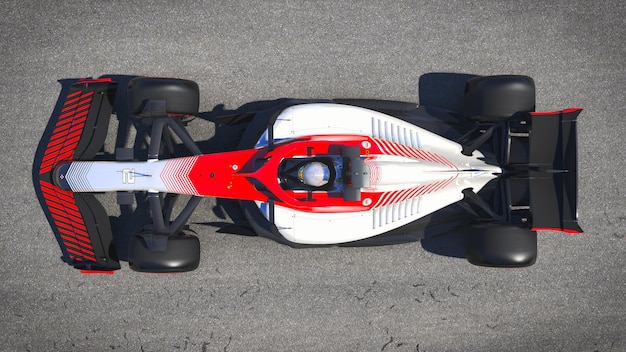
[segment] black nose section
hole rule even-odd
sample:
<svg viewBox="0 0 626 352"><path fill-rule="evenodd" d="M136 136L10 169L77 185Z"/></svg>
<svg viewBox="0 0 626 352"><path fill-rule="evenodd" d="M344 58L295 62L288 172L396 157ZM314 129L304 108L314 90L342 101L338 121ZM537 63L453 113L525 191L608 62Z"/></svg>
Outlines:
<svg viewBox="0 0 626 352"><path fill-rule="evenodd" d="M67 181L67 173L71 164L70 162L66 162L56 166L53 171L53 181L56 186L67 191L71 191L71 187Z"/></svg>

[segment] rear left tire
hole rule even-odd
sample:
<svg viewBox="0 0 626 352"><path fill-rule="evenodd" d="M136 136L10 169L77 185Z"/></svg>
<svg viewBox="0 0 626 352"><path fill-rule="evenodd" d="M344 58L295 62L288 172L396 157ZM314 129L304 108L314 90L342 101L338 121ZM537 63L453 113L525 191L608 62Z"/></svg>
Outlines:
<svg viewBox="0 0 626 352"><path fill-rule="evenodd" d="M464 114L468 119L479 122L498 122L507 120L512 117L530 112L535 111L535 87L533 79L527 76L515 75L502 75L498 76L490 76L478 77L471 79L466 83L464 96Z"/></svg>

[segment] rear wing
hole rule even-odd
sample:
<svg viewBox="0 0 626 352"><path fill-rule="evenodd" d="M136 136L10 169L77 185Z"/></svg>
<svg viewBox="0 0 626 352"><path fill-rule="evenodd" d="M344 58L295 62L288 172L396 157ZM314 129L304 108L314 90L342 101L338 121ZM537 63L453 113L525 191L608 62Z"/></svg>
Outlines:
<svg viewBox="0 0 626 352"><path fill-rule="evenodd" d="M63 103L56 111L43 138L35 159L33 172L38 180L34 182L38 196L63 253L64 260L85 273L109 273L120 268L114 248L112 233L108 217L104 209L93 195L73 193L61 189L53 184L53 168L60 163L73 160L91 160L104 144L117 86L109 77L100 79L82 79L71 86L64 99L60 98Z"/></svg>
<svg viewBox="0 0 626 352"><path fill-rule="evenodd" d="M530 135L529 165L534 170L529 173L530 202L531 208L533 230L554 230L569 233L583 233L577 222L577 191L578 187L577 158L576 120L582 109L577 108L552 112L531 112L531 122L532 130Z"/></svg>

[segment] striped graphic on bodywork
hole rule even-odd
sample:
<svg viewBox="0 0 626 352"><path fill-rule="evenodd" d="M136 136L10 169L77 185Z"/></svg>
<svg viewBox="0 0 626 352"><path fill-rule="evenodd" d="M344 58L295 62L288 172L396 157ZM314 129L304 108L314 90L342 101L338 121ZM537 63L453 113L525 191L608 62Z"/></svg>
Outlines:
<svg viewBox="0 0 626 352"><path fill-rule="evenodd" d="M446 158L437 154L417 148L402 144L376 138L372 139L382 153L387 155L402 156L410 158L422 160L446 166L453 170L459 170L456 166Z"/></svg>
<svg viewBox="0 0 626 352"><path fill-rule="evenodd" d="M374 208L383 207L395 203L404 201L413 198L438 191L444 188L456 179L458 175L455 175L447 179L432 183L401 190L386 192L385 191L374 205Z"/></svg>
<svg viewBox="0 0 626 352"><path fill-rule="evenodd" d="M84 221L75 200L72 192L60 189L45 181L40 181L40 185L44 199L59 235L63 242L65 249L71 260L82 262L96 262L96 256L94 252L93 246Z"/></svg>
<svg viewBox="0 0 626 352"><path fill-rule="evenodd" d="M457 175L447 179L437 182L431 184L423 185L403 190L389 192L385 192L373 207L373 229L416 215L419 210L420 196L435 192L445 188L457 178Z"/></svg>
<svg viewBox="0 0 626 352"><path fill-rule="evenodd" d="M364 161L365 165L368 167L370 175L370 185L377 185L379 184L382 177L382 173L379 165L374 161L372 159L366 158Z"/></svg>
<svg viewBox="0 0 626 352"><path fill-rule="evenodd" d="M421 143L418 132L416 129L409 127L400 125L387 120L383 120L372 116L371 125L372 123L372 136L375 138L384 140L408 146L414 148L421 149Z"/></svg>
<svg viewBox="0 0 626 352"><path fill-rule="evenodd" d="M92 192L93 188L89 182L87 175L90 169L93 164L92 162L72 162L66 174L66 180L68 184L73 192Z"/></svg>
<svg viewBox="0 0 626 352"><path fill-rule="evenodd" d="M71 160L78 144L85 124L94 93L94 91L89 91L85 92L81 90L69 94L66 99L59 118L56 123L42 159L39 173L44 174L52 170L55 164L60 161Z"/></svg>
<svg viewBox="0 0 626 352"><path fill-rule="evenodd" d="M196 156L172 159L167 161L160 175L160 177L164 184L168 192L182 194L186 194L197 195L198 193L194 185L189 176L190 172L199 158Z"/></svg>

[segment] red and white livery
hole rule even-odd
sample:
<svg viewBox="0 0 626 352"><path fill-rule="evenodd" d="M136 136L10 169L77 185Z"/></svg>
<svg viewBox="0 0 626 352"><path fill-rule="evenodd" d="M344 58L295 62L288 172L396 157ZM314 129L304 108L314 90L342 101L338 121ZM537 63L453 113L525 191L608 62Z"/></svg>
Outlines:
<svg viewBox="0 0 626 352"><path fill-rule="evenodd" d="M581 109L570 109L548 113L534 113L534 83L526 76L496 76L474 78L467 82L463 114L423 108L411 103L370 100L280 100L259 110L235 112L218 120L225 125L245 125L240 141L229 150L217 153L201 150L184 128L190 116L198 114L198 88L192 81L158 78L135 78L128 83L129 104L137 126L149 126L148 156L141 160L132 149L119 147L115 159L100 157L117 87L110 79L82 80L72 86L58 115L41 143L39 167L40 198L69 262L83 270L108 272L120 266L112 248L113 234L105 212L92 194L117 191L120 205L133 203L132 194L145 194L152 220L131 239L128 259L135 270L161 272L193 270L199 263L198 239L184 232L184 227L200 197L214 197L238 200L252 232L292 246L385 244L407 241L408 236L393 237L394 231L461 202L473 222L468 225L468 259L475 264L497 266L525 266L536 261L536 229L556 229L570 233L581 232L576 222L576 161L575 120ZM193 196L178 218L171 221L171 194Z"/></svg>

